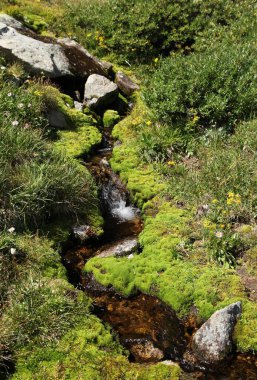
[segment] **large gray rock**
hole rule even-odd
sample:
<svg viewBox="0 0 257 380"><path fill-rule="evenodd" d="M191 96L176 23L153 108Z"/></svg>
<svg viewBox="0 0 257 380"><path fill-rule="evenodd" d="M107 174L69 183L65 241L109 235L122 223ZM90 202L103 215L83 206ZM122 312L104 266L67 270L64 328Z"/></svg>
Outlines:
<svg viewBox="0 0 257 380"><path fill-rule="evenodd" d="M215 312L201 327L196 333L193 338L192 345L193 352L197 360L202 363L214 364L225 359L232 349L232 336L235 325L242 312L242 307L241 302L237 302Z"/></svg>
<svg viewBox="0 0 257 380"><path fill-rule="evenodd" d="M85 85L84 100L86 104L89 108L96 109L102 109L107 107L111 104L117 99L118 93L118 88L116 84L103 76L96 74L92 74L94 75L90 75Z"/></svg>
<svg viewBox="0 0 257 380"><path fill-rule="evenodd" d="M118 71L116 75L115 81L118 87L125 95L130 96L136 91L139 90L139 86L135 83L126 75L120 71Z"/></svg>
<svg viewBox="0 0 257 380"><path fill-rule="evenodd" d="M105 62L101 62L75 41L67 38L57 40L53 38L40 36L22 25L21 23L10 16L5 14L0 14L0 54L10 62L19 61L30 74L43 74L48 77L52 78L67 77L73 76L79 79L86 80L92 74L98 74L107 77L112 70L112 65Z"/></svg>
<svg viewBox="0 0 257 380"><path fill-rule="evenodd" d="M98 252L97 257L101 257L103 258L113 256L118 257L127 256L136 251L138 247L138 243L137 239L133 237L134 238L126 238L119 241L109 246L104 248Z"/></svg>
<svg viewBox="0 0 257 380"><path fill-rule="evenodd" d="M66 76L71 76L71 74L69 62L65 55L61 46L57 44L43 42L30 37L21 33L17 30L3 23L0 23L0 54L6 58L7 60L12 62L17 61L21 62L26 70L32 74L43 74L51 78Z"/></svg>
<svg viewBox="0 0 257 380"><path fill-rule="evenodd" d="M7 26L14 28L18 30L27 30L27 28L23 26L23 24L17 20L10 16L2 13L1 15L0 13L0 23L4 23Z"/></svg>

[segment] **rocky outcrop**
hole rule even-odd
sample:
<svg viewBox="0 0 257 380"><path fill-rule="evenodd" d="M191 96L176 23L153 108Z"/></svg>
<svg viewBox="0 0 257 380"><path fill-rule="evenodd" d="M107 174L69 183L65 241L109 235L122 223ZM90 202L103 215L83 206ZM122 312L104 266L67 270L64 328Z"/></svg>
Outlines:
<svg viewBox="0 0 257 380"><path fill-rule="evenodd" d="M92 109L98 110L106 108L113 103L114 103L117 98L118 94L118 86L113 82L101 75L95 74L90 75L85 85L84 100L87 106Z"/></svg>
<svg viewBox="0 0 257 380"><path fill-rule="evenodd" d="M135 91L139 90L139 86L135 83L126 75L120 71L118 71L116 75L115 81L117 85L121 92L127 96L131 96Z"/></svg>
<svg viewBox="0 0 257 380"><path fill-rule="evenodd" d="M0 53L7 61L11 62L18 61L23 65L26 71L33 75L44 75L50 78L74 77L85 81L91 74L97 74L103 76L112 75L112 65L108 63L100 61L89 53L89 52L76 42L70 39L61 39L57 40L49 37L43 37L26 28L18 21L8 15L2 14L0 17Z"/></svg>
<svg viewBox="0 0 257 380"><path fill-rule="evenodd" d="M0 23L4 23L6 26L14 28L18 30L29 30L25 27L24 27L22 23L10 16L6 14L0 14Z"/></svg>
<svg viewBox="0 0 257 380"><path fill-rule="evenodd" d="M138 243L137 239L133 237L129 237L121 240L107 247L105 247L100 251L98 252L97 257L101 257L104 258L112 256L119 257L127 256L136 251L138 247Z"/></svg>
<svg viewBox="0 0 257 380"><path fill-rule="evenodd" d="M232 338L233 331L237 320L240 316L242 312L241 302L237 302L215 312L201 327L196 333L193 338L192 347L193 352L196 358L200 363L215 364L225 359L231 352L233 343Z"/></svg>
<svg viewBox="0 0 257 380"><path fill-rule="evenodd" d="M12 27L10 27L3 23L0 23L0 54L11 62L17 61L21 62L27 71L32 74L43 74L51 78L55 78L65 76L72 76L68 59L65 55L61 46L57 44L43 42L25 35Z"/></svg>

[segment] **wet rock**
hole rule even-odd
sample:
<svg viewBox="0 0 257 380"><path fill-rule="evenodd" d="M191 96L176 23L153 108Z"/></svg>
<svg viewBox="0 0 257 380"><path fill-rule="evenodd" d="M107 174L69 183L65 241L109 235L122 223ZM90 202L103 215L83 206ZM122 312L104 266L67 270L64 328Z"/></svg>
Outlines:
<svg viewBox="0 0 257 380"><path fill-rule="evenodd" d="M159 361L164 358L164 354L159 348L155 347L151 341L148 341L144 342L132 345L130 349L131 354L132 354L137 362L148 362Z"/></svg>
<svg viewBox="0 0 257 380"><path fill-rule="evenodd" d="M129 237L121 240L106 248L103 248L102 250L98 252L97 256L100 257L104 258L112 256L119 257L130 255L131 253L136 251L138 247L138 243L137 239L133 237L133 238Z"/></svg>
<svg viewBox="0 0 257 380"><path fill-rule="evenodd" d="M17 61L21 62L27 71L33 74L43 74L51 78L66 76L71 76L72 74L69 67L70 67L69 62L65 55L61 46L53 43L46 43L27 36L21 33L12 27L10 27L3 23L0 23L0 54L8 61L12 62Z"/></svg>
<svg viewBox="0 0 257 380"><path fill-rule="evenodd" d="M97 110L106 108L110 105L117 99L118 93L118 88L116 84L103 76L96 74L92 74L94 75L90 75L85 85L84 99L86 104L89 108Z"/></svg>
<svg viewBox="0 0 257 380"><path fill-rule="evenodd" d="M231 353L232 347L232 336L235 325L242 312L241 302L237 302L215 312L201 327L196 333L193 338L192 347L193 352L197 360L201 363L214 364L224 360L229 353Z"/></svg>
<svg viewBox="0 0 257 380"><path fill-rule="evenodd" d="M135 91L139 90L139 86L135 83L126 75L120 71L118 71L116 75L115 82L116 82L118 87L122 93L123 93L127 96L131 96Z"/></svg>
<svg viewBox="0 0 257 380"><path fill-rule="evenodd" d="M99 165L106 167L108 167L109 169L110 165L107 159L105 158L107 157L103 157L99 163Z"/></svg>
<svg viewBox="0 0 257 380"><path fill-rule="evenodd" d="M91 227L87 225L80 225L82 226L77 226L73 228L73 234L75 238L79 240L79 241L83 243L84 242L95 235Z"/></svg>

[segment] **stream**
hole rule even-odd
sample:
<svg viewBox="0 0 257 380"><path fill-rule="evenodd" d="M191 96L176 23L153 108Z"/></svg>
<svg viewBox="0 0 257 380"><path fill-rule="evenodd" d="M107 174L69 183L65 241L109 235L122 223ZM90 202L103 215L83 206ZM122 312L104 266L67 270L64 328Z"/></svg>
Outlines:
<svg viewBox="0 0 257 380"><path fill-rule="evenodd" d="M102 145L85 164L95 179L99 187L102 213L104 220L104 234L98 239L90 239L83 242L73 242L63 251L63 262L68 272L70 282L87 293L93 300L93 313L103 321L109 324L118 335L120 342L130 352L129 361L143 363L151 363L168 360L178 361L185 373L183 379L230 380L257 380L257 357L252 355L240 355L232 357L229 361L214 370L197 366L190 361L190 355L185 355L195 329L194 324L178 319L174 311L157 298L146 294L138 293L126 298L119 294L111 287L105 287L96 282L92 275L83 273L82 269L88 259L97 255L104 259L115 252L115 256L132 255L133 249L137 249L137 236L141 232L143 225L139 210L129 203L129 193L118 177L112 170L109 163L112 153L113 142L109 134L104 136Z"/></svg>

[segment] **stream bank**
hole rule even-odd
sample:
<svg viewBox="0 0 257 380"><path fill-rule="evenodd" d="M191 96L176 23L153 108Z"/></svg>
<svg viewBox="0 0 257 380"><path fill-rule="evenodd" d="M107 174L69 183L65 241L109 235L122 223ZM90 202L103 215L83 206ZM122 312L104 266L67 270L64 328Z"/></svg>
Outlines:
<svg viewBox="0 0 257 380"><path fill-rule="evenodd" d="M100 189L101 208L104 219L104 233L99 239L91 239L83 243L74 242L63 254L63 262L68 271L70 282L84 291L93 299L93 313L103 321L112 326L114 333L118 335L120 343L130 352L129 358L131 362L144 363L154 363L169 360L178 362L185 371L185 378L213 380L256 380L256 369L257 364L256 357L249 355L243 355L231 356L228 361L215 368L202 367L190 360L190 354L185 355L196 327L195 321L178 319L175 312L156 297L138 292L128 297L121 296L112 286L103 286L96 281L92 274L84 272L85 262L95 256L102 257L103 261L109 255L105 252L114 252L117 246L123 247L124 241L131 240L136 240L143 227L140 211L129 203L129 193L118 177L112 170L109 163L111 157L113 142L107 133L104 140L105 144L85 163L96 180ZM122 253L129 260L134 251ZM135 245L135 252L139 252L140 247Z"/></svg>

